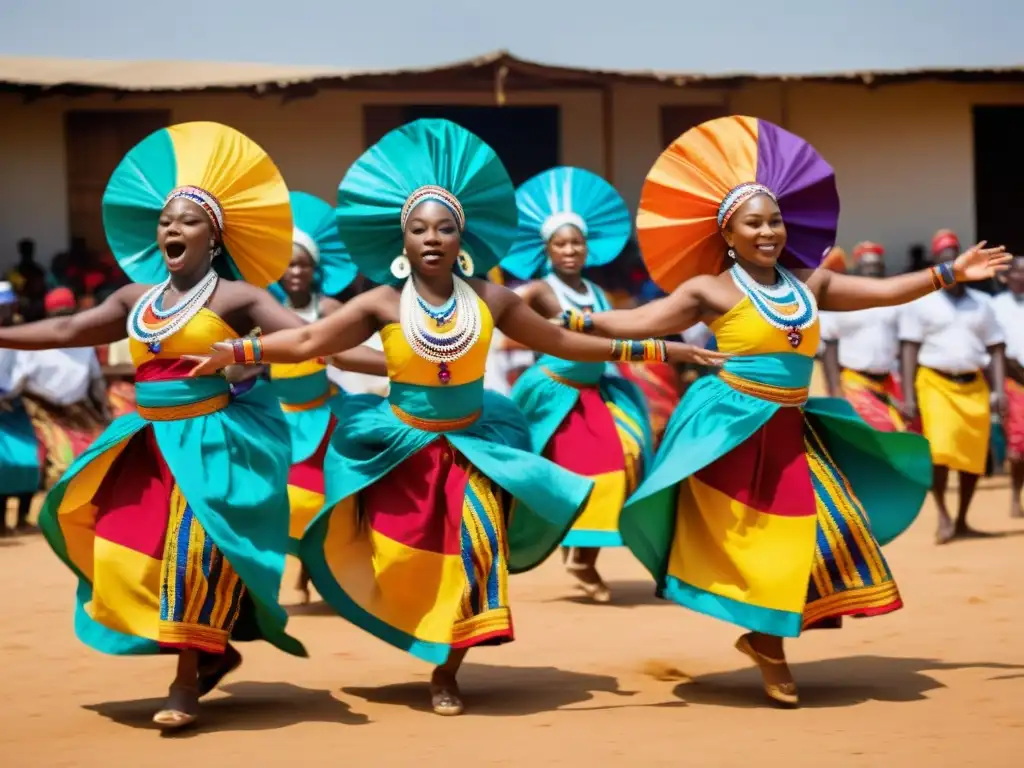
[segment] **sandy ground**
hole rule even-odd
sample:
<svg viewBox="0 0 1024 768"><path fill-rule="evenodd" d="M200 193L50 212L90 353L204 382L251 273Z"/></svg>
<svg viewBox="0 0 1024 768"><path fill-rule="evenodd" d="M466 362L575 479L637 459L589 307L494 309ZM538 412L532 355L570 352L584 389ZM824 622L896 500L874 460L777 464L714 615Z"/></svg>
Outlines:
<svg viewBox="0 0 1024 768"><path fill-rule="evenodd" d="M930 543L935 514L929 505L914 529L886 550L908 607L892 616L850 622L844 630L811 633L789 646L805 706L796 712L773 709L762 697L758 676L731 646L738 630L655 599L645 573L624 550L605 553L601 562L617 597L610 607L581 602L556 560L511 581L518 642L472 653L461 679L469 712L461 718L443 719L427 711L427 666L363 634L317 605L295 611L291 629L311 651L310 660L292 659L263 644L242 646L247 662L207 703L202 730L163 738L148 724L171 675L171 658L106 658L80 645L72 632L73 579L38 537L0 540L4 587L0 595L0 651L5 709L0 721L0 752L5 766L137 766L239 765L250 766L513 765L878 766L882 765L999 766L1018 764L1024 743L1024 567L1024 525L1008 520L1006 479L996 478L978 496L975 515L978 527L1008 535L936 548Z"/></svg>

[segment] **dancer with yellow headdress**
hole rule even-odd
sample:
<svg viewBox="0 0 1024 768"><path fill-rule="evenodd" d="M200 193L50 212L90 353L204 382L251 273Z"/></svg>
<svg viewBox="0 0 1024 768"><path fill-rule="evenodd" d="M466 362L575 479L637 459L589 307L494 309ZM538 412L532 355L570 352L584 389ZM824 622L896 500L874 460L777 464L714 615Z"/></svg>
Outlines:
<svg viewBox="0 0 1024 768"><path fill-rule="evenodd" d="M729 117L702 124L680 137L661 155L644 186L637 223L643 255L652 276L670 295L638 309L591 315L592 330L604 335L635 337L675 333L700 320L712 328L720 351L730 354L718 375L701 378L687 392L673 416L647 478L626 505L619 524L625 542L658 580L658 594L692 609L749 629L736 646L761 668L766 693L779 704L797 705L798 695L784 655L783 640L812 627L837 624L843 616L869 616L897 610L903 602L879 546L897 536L914 520L926 496L931 473L927 442L919 435L873 431L844 400L808 398L808 386L819 339L817 310L847 311L901 303L937 290L941 284L986 278L1006 267L1002 249L972 249L952 262L923 272L884 279L868 279L817 268L833 243L839 206L833 171L808 143L772 124L748 117Z"/></svg>
<svg viewBox="0 0 1024 768"><path fill-rule="evenodd" d="M306 655L302 645L286 633L287 615L277 601L288 538L287 472L290 446L287 426L271 388L258 384L236 398L222 376L189 377L192 366L182 355L201 353L223 338L240 338L257 326L268 330L301 326L303 321L262 290L281 275L291 256L292 224L287 188L270 158L251 140L226 126L202 122L177 125L155 132L131 150L114 172L103 198L104 223L112 251L134 284L120 289L97 307L75 315L0 330L0 347L23 349L109 344L128 336L136 372L137 412L120 417L75 461L45 499L39 525L56 553L79 578L75 632L89 646L110 654L178 653L178 667L166 707L153 718L162 728L179 728L197 720L198 700L241 662L232 641L263 638L291 654Z"/></svg>
<svg viewBox="0 0 1024 768"><path fill-rule="evenodd" d="M295 362L351 348L380 330L391 382L388 399L367 395L345 397L335 411L339 420L326 460L326 504L304 535L299 551L319 593L340 615L387 642L436 665L431 682L432 709L440 715L457 715L463 708L455 676L468 648L513 640L507 574L528 570L543 561L557 546L587 500L593 483L531 452L529 427L511 400L483 388L484 367L494 328L529 348L562 358L598 362L618 358L687 360L692 348L660 342L615 342L577 335L553 326L507 288L475 278L499 263L515 236L517 213L513 185L494 151L473 134L445 120L420 120L391 132L356 161L340 184L336 213L342 238L361 273L382 286L359 296L326 318L298 330L220 344L195 368L206 374L237 361Z"/></svg>

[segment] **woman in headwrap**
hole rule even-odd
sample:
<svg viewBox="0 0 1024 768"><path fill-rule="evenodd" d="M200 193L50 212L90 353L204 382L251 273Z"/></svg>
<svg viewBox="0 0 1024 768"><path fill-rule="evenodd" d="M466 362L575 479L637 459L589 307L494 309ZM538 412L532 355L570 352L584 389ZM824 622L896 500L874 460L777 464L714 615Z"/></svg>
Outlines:
<svg viewBox="0 0 1024 768"><path fill-rule="evenodd" d="M783 649L783 640L812 627L837 624L843 616L877 615L898 609L903 602L879 546L899 535L917 516L931 481L928 441L911 433L880 433L867 425L845 400L808 398L808 386L819 339L817 309L841 312L903 303L953 283L985 279L1005 268L1008 257L999 249L972 248L952 261L918 273L875 280L817 268L833 242L839 207L833 171L808 143L768 122L748 117L728 117L704 123L681 136L659 158L644 184L637 224L643 255L653 278L671 295L635 310L591 315L591 329L601 335L635 337L675 333L701 319L713 330L720 350L731 355L717 375L697 380L676 410L647 478L629 501L619 522L624 541L657 579L659 594L684 606L748 629L736 646L760 667L767 695L780 704L795 706L799 700Z"/></svg>
<svg viewBox="0 0 1024 768"><path fill-rule="evenodd" d="M303 531L324 503L324 459L335 420L331 414L331 404L343 394L329 379L326 360L311 360L300 363L271 365L269 371L272 388L279 400L291 434L291 465L288 478L288 493L291 512L289 536L292 554L296 554ZM336 297L349 287L358 274L340 239L332 206L314 196L303 192L290 192L290 198L294 225L291 258L282 280L272 287L272 291L285 305L306 322L314 322L340 308L342 304ZM310 599L308 573L303 565L296 585L305 604ZM377 352L380 375L386 375L383 354Z"/></svg>
<svg viewBox="0 0 1024 768"><path fill-rule="evenodd" d="M607 363L569 361L545 355L518 378L510 395L529 421L533 448L559 466L595 480L588 504L562 543L564 563L585 593L598 603L609 602L611 594L595 567L600 547L622 546L617 524L623 503L638 485L650 460L652 438L648 408L642 392ZM516 291L533 310L552 319L571 309L587 314L612 309L604 290L583 276L583 268L609 264L620 255L632 230L627 205L611 185L597 175L579 168L557 167L531 178L516 190L519 219L518 236L501 266L519 280L530 281Z"/></svg>
<svg viewBox="0 0 1024 768"><path fill-rule="evenodd" d="M287 425L271 389L259 383L237 398L222 376L189 377L193 365L181 356L206 352L214 342L247 334L257 327L270 331L304 324L263 289L282 275L291 256L292 220L287 189L275 165L259 146L232 128L199 121L172 126L150 135L128 153L114 172L103 197L104 224L111 249L134 284L123 287L91 311L0 330L0 347L23 349L110 344L128 335L136 371L137 411L116 420L70 468L48 495L40 515L40 525L54 551L79 578L75 627L80 639L97 650L115 654L177 653L177 672L166 704L153 720L164 729L180 728L197 720L199 697L211 691L242 659L231 642L263 638L292 655L306 655L302 645L285 632L287 616L277 600L288 541L287 475L291 452Z"/></svg>
<svg viewBox="0 0 1024 768"><path fill-rule="evenodd" d="M434 664L430 699L437 714L457 715L463 708L455 676L469 646L500 644L513 638L506 576L535 567L554 550L586 502L592 483L531 452L529 427L511 400L483 388L484 367L494 327L527 347L565 359L688 359L692 348L653 341L626 343L579 336L551 325L509 289L478 279L503 258L515 235L517 216L514 189L496 153L475 135L446 120L420 120L393 131L356 161L340 184L336 214L341 237L360 272L381 285L346 303L342 309L302 329L218 344L211 356L198 359L196 372L204 375L237 361L295 362L352 348L380 330L391 383L388 399L370 395L344 397L334 409L339 421L326 458L326 506L306 530L299 552L319 593L342 616L389 643Z"/></svg>

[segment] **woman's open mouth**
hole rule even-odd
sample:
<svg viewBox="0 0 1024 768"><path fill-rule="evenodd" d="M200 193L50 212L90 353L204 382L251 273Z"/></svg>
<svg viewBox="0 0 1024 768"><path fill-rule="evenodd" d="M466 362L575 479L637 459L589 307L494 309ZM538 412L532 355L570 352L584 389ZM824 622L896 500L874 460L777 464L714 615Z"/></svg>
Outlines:
<svg viewBox="0 0 1024 768"><path fill-rule="evenodd" d="M165 243L165 257L169 268L173 268L179 265L183 262L186 251L187 250L185 244L179 241L174 241Z"/></svg>
<svg viewBox="0 0 1024 768"><path fill-rule="evenodd" d="M422 255L422 263L426 266L435 266L441 263L444 257L440 251L425 251Z"/></svg>

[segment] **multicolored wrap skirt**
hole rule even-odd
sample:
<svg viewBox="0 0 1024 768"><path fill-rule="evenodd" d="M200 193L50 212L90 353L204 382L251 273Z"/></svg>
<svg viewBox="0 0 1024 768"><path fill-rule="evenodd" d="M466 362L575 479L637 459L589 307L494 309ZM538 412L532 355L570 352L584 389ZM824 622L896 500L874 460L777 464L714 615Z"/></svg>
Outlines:
<svg viewBox="0 0 1024 768"><path fill-rule="evenodd" d="M555 549L587 501L593 482L564 470L530 451L530 431L518 408L505 397L483 389L483 380L437 388L393 381L388 399L372 395L349 395L331 404L338 421L325 461L326 504L305 532L299 552L319 593L341 616L389 643L433 664L444 663L452 649L511 641L513 633L507 590L507 574L529 570L541 562Z"/></svg>
<svg viewBox="0 0 1024 768"><path fill-rule="evenodd" d="M532 449L563 468L594 480L594 488L587 506L563 542L566 547L610 547L622 545L618 522L623 505L637 487L651 461L653 439L647 402L639 386L622 377L610 374L608 365L601 363L580 363L543 356L516 381L510 396L529 421Z"/></svg>
<svg viewBox="0 0 1024 768"><path fill-rule="evenodd" d="M10 402L11 410L0 410L0 496L13 496L33 493L40 488L41 478L41 450L34 428L20 398Z"/></svg>
<svg viewBox="0 0 1024 768"><path fill-rule="evenodd" d="M75 627L80 639L95 649L112 654L150 654L179 648L221 653L229 640L265 639L290 654L306 655L301 643L286 634L287 614L277 601L288 538L288 506L285 488L290 447L287 427L271 388L261 383L234 399L223 377L186 378L190 363L173 360L153 360L138 367L136 412L118 418L73 464L49 493L40 514L39 524L52 549L79 578Z"/></svg>
<svg viewBox="0 0 1024 768"><path fill-rule="evenodd" d="M838 623L843 615L862 616L890 612L903 604L879 547L904 531L916 517L930 488L932 470L927 440L913 433L879 432L864 422L845 399L807 398L814 358L790 353L738 355L727 362L718 376L702 377L689 390L672 418L649 475L624 508L620 524L624 541L658 581L658 594L692 609L755 631L785 637L797 636L805 628Z"/></svg>

